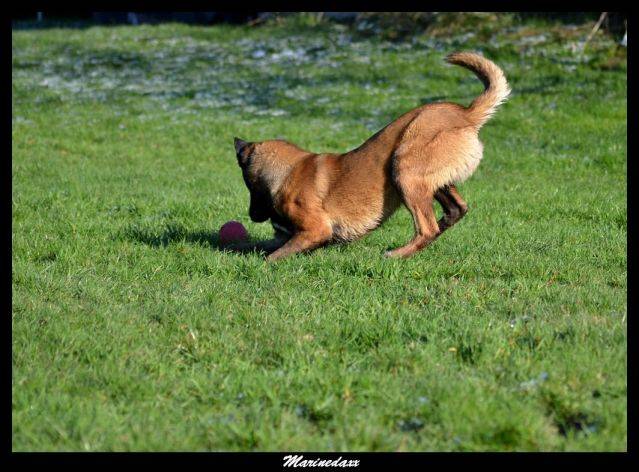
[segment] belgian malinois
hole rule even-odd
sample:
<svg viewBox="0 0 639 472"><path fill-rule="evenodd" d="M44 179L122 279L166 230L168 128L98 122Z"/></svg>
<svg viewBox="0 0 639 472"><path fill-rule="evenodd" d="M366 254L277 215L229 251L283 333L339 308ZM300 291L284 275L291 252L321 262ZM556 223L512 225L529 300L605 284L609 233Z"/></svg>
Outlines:
<svg viewBox="0 0 639 472"><path fill-rule="evenodd" d="M413 216L415 235L408 243L385 254L390 257L409 257L425 247L466 214L467 206L455 186L469 177L479 165L484 150L477 133L511 92L502 70L491 61L475 53L457 52L446 57L447 62L464 67L475 73L485 86L485 91L467 107L450 102L426 104L406 113L378 132L357 148L343 154L312 153L284 140L248 142L235 137L235 148L238 162L250 194L249 216L256 223L270 219L275 232L274 239L252 245L240 244L228 248L238 250L261 249L269 253L267 259L273 261L299 252L308 251L332 242L348 242L360 237L379 226L403 203ZM437 222L433 205L435 199L442 207L445 215Z"/></svg>

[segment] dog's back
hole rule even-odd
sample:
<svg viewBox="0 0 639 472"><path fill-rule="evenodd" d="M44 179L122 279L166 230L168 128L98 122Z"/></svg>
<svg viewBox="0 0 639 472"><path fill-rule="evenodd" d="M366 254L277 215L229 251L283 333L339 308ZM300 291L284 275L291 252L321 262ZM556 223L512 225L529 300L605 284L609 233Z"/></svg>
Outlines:
<svg viewBox="0 0 639 472"><path fill-rule="evenodd" d="M342 155L324 157L318 167L318 175L324 180L330 182L324 201L324 208L329 216L334 230L334 240L348 240L356 238L377 227L393 213L401 202L401 196L398 192L396 179L399 174L410 174L415 176L411 180L419 180L419 185L434 191L449 184L463 182L475 171L482 157L482 145L478 138L478 131L508 94L509 90L502 71L491 62L480 56L470 53L459 53L448 56L447 61L451 63L461 65L475 72L486 85L486 91L468 107L449 102L424 105L405 114L377 133L359 147Z"/></svg>

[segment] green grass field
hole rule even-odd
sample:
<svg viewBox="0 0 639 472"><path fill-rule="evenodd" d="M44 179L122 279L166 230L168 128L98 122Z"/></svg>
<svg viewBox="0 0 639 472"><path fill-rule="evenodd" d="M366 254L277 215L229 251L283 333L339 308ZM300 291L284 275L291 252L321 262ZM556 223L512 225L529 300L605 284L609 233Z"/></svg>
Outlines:
<svg viewBox="0 0 639 472"><path fill-rule="evenodd" d="M593 24L569 27L540 23L486 25L476 32L417 36L396 42L304 17L254 28L174 25L13 31L12 190L13 450L95 451L100 450L319 450L383 451L626 450L627 333L626 80L626 51L600 32L581 54L578 46ZM354 148L398 115L427 101L449 100L467 105L483 88L468 71L443 64L443 55L459 49L480 50L503 68L513 89L512 97L483 129L484 159L476 174L459 188L471 207L467 217L420 254L408 260L385 260L384 250L406 243L413 231L408 211L401 209L385 225L362 240L267 265L259 254L239 255L219 251L215 232L228 219L242 220L255 240L271 237L270 225L249 222L248 197L234 154L233 135L252 140L284 137L314 151L341 152Z"/></svg>

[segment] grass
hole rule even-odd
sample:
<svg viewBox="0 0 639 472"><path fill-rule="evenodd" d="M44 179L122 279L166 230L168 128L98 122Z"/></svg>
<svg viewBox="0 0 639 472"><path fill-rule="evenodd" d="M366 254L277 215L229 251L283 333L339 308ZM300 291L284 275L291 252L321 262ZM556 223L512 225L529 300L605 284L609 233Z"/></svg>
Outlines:
<svg viewBox="0 0 639 472"><path fill-rule="evenodd" d="M626 263L626 53L600 32L581 54L578 47L593 25L570 27L536 22L454 35L417 35L397 43L303 16L257 28L221 26L203 28L181 25L13 31L12 208L13 450L381 450L385 451L626 450ZM481 91L481 83L465 70L443 65L442 56L456 49L481 50L504 68L514 94L481 132L486 155L476 174L459 189L471 207L466 218L418 256L407 260L384 260L383 251L403 244L413 234L409 215L403 208L380 229L356 243L327 248L268 266L259 255L235 255L218 250L215 232L228 219L240 219L257 240L271 236L270 226L250 223L247 216L248 196L233 154L232 136L253 140L284 137L312 150L341 152L353 148L398 115L426 101L449 100L467 104Z"/></svg>

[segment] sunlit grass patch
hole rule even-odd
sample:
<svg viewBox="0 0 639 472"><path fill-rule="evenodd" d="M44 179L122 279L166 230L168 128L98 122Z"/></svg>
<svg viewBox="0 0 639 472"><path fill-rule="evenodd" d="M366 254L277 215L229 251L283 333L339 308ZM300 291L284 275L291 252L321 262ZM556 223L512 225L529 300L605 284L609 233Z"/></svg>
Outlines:
<svg viewBox="0 0 639 472"><path fill-rule="evenodd" d="M480 34L417 34L398 42L304 17L256 28L220 26L207 28L178 25L13 31L12 196L13 450L626 450L626 59L609 37L599 35L582 55L572 47L584 38L569 28L542 29L538 23L489 29ZM256 254L241 256L217 250L217 231L226 220L241 219L255 239L270 237L270 227L248 222L248 196L233 153L232 136L255 140L284 137L315 151L343 152L356 146L396 116L426 101L451 100L467 105L482 89L471 73L444 65L442 56L456 49L480 50L504 68L514 94L481 132L486 156L475 175L460 188L471 208L466 218L418 256L402 261L382 259L384 250L403 244L413 232L409 214L402 209L377 231L359 241L268 265Z"/></svg>

